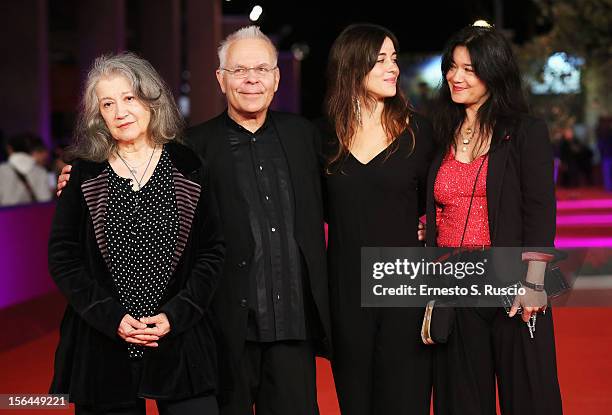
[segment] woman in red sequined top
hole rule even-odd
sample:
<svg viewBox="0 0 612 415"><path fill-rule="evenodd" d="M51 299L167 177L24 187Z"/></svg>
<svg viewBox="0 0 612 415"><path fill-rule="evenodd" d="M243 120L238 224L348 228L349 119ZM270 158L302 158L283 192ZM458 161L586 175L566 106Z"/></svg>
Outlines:
<svg viewBox="0 0 612 415"><path fill-rule="evenodd" d="M545 123L528 115L518 69L509 43L502 34L490 26L468 26L456 34L447 44L442 60L442 71L446 81L441 87L433 125L441 152L433 161L428 178L427 238L429 246L451 246L553 247L555 232L555 204L552 149ZM552 314L549 309L545 312L547 297L537 284L543 284L546 261L529 261L527 275L522 277L528 286L525 296L517 296L509 314L502 308L455 308L454 327L447 343L435 346L436 371L434 385L436 414L496 414L496 379L501 414L562 414L562 406L557 376ZM537 312L537 334L532 338L526 323ZM521 306L522 316L516 314Z"/></svg>

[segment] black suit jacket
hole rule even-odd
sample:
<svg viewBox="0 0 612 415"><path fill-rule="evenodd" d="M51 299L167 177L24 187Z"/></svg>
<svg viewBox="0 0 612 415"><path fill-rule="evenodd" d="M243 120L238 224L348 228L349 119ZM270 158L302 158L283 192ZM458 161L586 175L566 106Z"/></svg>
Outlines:
<svg viewBox="0 0 612 415"><path fill-rule="evenodd" d="M236 176L236 172L227 133L225 113L213 119L189 129L186 134L186 141L205 160L209 170L212 188L218 202L227 249L224 273L213 301L213 308L222 331L224 341L229 349L234 365L242 354L247 332L249 280L249 269L254 251L254 243L249 222L248 206L241 193ZM312 295L320 323L324 333L318 345L318 354L323 355L329 354L331 344L329 340L330 326L322 199L317 154L318 133L315 127L307 120L296 115L269 111L268 119L276 130L287 159L295 200L295 237L305 261L307 270L306 277L311 290L305 292L305 296Z"/></svg>
<svg viewBox="0 0 612 415"><path fill-rule="evenodd" d="M526 115L517 118L500 120L494 129L489 157L486 185L490 239L493 246L520 247L554 247L556 224L556 204L553 174L553 151L545 121ZM436 209L434 197L434 183L444 156L444 151L440 151L432 163L428 177L427 198L427 246L436 246L437 233L436 222Z"/></svg>

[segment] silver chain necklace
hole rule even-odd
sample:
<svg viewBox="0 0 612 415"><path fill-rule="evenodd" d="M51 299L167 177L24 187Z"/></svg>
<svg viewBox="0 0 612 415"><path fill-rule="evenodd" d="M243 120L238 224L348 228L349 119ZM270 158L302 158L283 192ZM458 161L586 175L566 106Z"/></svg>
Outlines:
<svg viewBox="0 0 612 415"><path fill-rule="evenodd" d="M128 169L128 170L138 185L138 190L141 190L142 186L142 181L149 167L156 149L157 145L155 145L145 168L141 177L140 180L137 178L136 173L136 169L142 165L135 167L131 167L126 161L120 154L118 150L116 151L117 155L125 165Z"/></svg>
<svg viewBox="0 0 612 415"><path fill-rule="evenodd" d="M122 158L123 161L126 166L127 166L131 173L136 174L137 170L138 169L144 165L147 161L145 160L141 163L138 165L131 165L131 164L127 162L127 160ZM121 157L119 154L118 150L117 153L118 154L120 158Z"/></svg>

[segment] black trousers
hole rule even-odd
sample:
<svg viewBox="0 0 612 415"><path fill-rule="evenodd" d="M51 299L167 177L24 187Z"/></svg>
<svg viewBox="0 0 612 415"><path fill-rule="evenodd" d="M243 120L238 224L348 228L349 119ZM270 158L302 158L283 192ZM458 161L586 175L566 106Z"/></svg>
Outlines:
<svg viewBox="0 0 612 415"><path fill-rule="evenodd" d="M538 313L535 336L531 339L527 325L518 315L510 319L503 308L456 308L455 327L447 344L434 346L435 352L434 407L436 415L496 415L496 380L499 394L501 414L506 415L562 415L562 406L557 374L552 311L549 307L545 314Z"/></svg>
<svg viewBox="0 0 612 415"><path fill-rule="evenodd" d="M156 404L160 415L219 415L217 401L215 396L198 396L181 400L156 400ZM123 405L120 407L113 407L109 406L101 407L94 407L85 405L75 404L75 415L146 415L146 401L143 399L136 399L132 405ZM131 367L134 391L136 391L142 375L142 362L138 360L132 362Z"/></svg>
<svg viewBox="0 0 612 415"><path fill-rule="evenodd" d="M221 405L220 410L221 415L244 415L256 413L258 415L286 414L297 415L318 415L316 384L316 366L314 349L311 343L306 341L282 341L266 343L253 342L247 341L240 364L240 373L235 374L234 381L234 388L227 402Z"/></svg>
<svg viewBox="0 0 612 415"><path fill-rule="evenodd" d="M420 332L424 312L422 308L363 308L356 305L347 309L338 308L332 315L333 325L334 352L332 366L340 408L343 415L400 415L404 414L417 415L429 415L432 383L432 350L421 342Z"/></svg>
<svg viewBox="0 0 612 415"><path fill-rule="evenodd" d="M213 395L194 398L177 401L156 401L158 411L160 415L219 415L216 399ZM97 410L89 407L84 407L77 404L75 407L75 415L146 415L146 405L145 400L141 399L134 406L125 408Z"/></svg>

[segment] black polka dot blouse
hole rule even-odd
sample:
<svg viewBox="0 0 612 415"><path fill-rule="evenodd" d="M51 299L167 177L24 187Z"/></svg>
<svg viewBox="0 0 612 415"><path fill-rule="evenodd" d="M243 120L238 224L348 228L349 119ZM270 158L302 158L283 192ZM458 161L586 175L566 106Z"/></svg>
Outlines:
<svg viewBox="0 0 612 415"><path fill-rule="evenodd" d="M111 266L110 272L120 295L120 302L128 311L131 316L137 319L156 314L171 275L171 258L177 242L179 222L172 171L172 166L167 152L163 149L161 157L150 180L138 191L132 190L132 180L118 176L108 164L107 168L109 173L109 198L105 226ZM144 346L127 344L129 356L136 359L143 357Z"/></svg>

